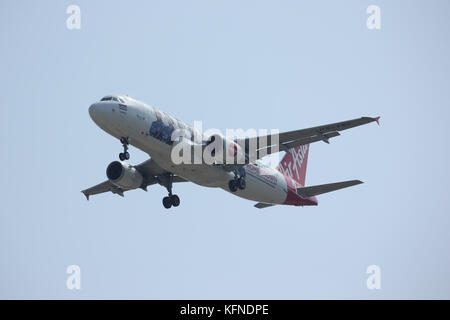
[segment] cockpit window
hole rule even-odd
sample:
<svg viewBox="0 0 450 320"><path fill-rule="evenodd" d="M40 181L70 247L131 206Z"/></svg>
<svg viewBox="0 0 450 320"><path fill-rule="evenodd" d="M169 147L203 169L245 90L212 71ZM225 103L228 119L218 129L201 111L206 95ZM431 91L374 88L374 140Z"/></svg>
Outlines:
<svg viewBox="0 0 450 320"><path fill-rule="evenodd" d="M107 96L103 97L100 101L114 101L119 102L119 99L117 97L111 96Z"/></svg>

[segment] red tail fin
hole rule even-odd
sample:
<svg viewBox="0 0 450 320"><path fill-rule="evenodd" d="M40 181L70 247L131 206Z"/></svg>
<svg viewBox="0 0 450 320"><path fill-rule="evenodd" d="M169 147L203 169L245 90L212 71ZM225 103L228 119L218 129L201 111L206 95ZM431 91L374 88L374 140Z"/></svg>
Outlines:
<svg viewBox="0 0 450 320"><path fill-rule="evenodd" d="M285 174L290 177L304 187L305 184L306 172L308 155L309 151L309 144L291 148L285 155L279 164L277 168L279 171Z"/></svg>

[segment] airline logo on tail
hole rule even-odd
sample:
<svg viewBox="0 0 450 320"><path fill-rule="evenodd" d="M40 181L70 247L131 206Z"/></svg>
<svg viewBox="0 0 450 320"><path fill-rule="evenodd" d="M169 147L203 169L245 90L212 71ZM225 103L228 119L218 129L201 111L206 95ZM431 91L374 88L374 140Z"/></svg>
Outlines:
<svg viewBox="0 0 450 320"><path fill-rule="evenodd" d="M301 186L305 185L306 172L307 160L309 148L309 144L307 144L290 149L283 158L280 163L277 169L281 172L300 184Z"/></svg>

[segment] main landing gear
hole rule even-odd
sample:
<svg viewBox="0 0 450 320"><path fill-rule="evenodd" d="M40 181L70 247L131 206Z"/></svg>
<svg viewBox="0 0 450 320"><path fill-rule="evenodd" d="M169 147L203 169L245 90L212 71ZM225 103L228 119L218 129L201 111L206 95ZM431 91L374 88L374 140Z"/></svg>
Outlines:
<svg viewBox="0 0 450 320"><path fill-rule="evenodd" d="M164 207L167 209L171 208L172 206L177 207L180 205L180 199L177 194L172 194L172 188L173 174L169 174L167 177L166 187L168 191L168 196L164 197L162 201Z"/></svg>
<svg viewBox="0 0 450 320"><path fill-rule="evenodd" d="M171 208L172 206L176 207L179 206L180 202L178 195L174 194L169 194L169 195L163 198L162 203L163 201L163 206L167 209Z"/></svg>
<svg viewBox="0 0 450 320"><path fill-rule="evenodd" d="M122 161L127 160L131 157L130 156L128 152L129 139L125 137L120 138L120 140L122 144L124 149L124 152L119 154L119 159Z"/></svg>
<svg viewBox="0 0 450 320"><path fill-rule="evenodd" d="M231 192L236 192L238 189L243 190L246 188L245 174L245 170L243 168L239 168L234 170L234 179L230 180L228 184L229 188Z"/></svg>

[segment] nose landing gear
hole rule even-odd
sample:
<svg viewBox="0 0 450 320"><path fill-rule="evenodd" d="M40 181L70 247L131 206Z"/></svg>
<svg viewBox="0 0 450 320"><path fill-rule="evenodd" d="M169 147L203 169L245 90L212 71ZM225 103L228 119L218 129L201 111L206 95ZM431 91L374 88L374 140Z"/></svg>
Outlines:
<svg viewBox="0 0 450 320"><path fill-rule="evenodd" d="M122 161L127 160L131 157L130 156L128 152L129 139L125 137L120 138L120 140L122 144L124 149L124 152L119 154L119 159Z"/></svg>

